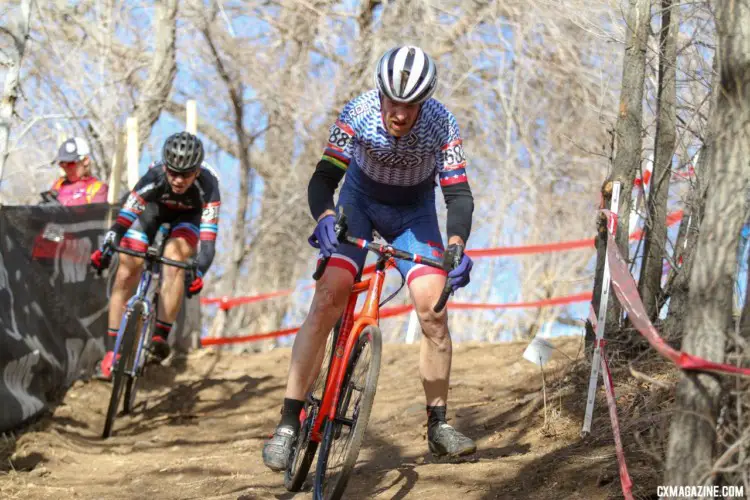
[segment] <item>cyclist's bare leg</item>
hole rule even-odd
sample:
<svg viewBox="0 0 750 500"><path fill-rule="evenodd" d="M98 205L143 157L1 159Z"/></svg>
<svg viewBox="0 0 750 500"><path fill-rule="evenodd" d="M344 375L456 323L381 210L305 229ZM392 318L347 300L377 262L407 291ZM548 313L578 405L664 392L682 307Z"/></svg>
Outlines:
<svg viewBox="0 0 750 500"><path fill-rule="evenodd" d="M307 392L314 382L320 369L325 349L327 336L334 326L345 308L354 280L350 272L336 267L328 267L322 277L317 283L310 310L298 333L295 338L292 351L285 397L291 399L304 400Z"/></svg>
<svg viewBox="0 0 750 500"><path fill-rule="evenodd" d="M299 428L299 415L307 392L312 385L319 372L325 350L326 338L345 308L354 278L348 270L329 266L317 284L310 310L294 341L281 420L272 437L264 445L262 454L265 465L278 472L287 468L292 444Z"/></svg>
<svg viewBox="0 0 750 500"><path fill-rule="evenodd" d="M438 300L445 285L446 276L439 274L428 274L415 278L409 285L411 295L419 320L423 334L420 349L420 374L425 394L427 406L445 406L447 402L452 355L452 344L447 322L447 315L445 309L439 313L433 312L433 307Z"/></svg>
<svg viewBox="0 0 750 500"><path fill-rule="evenodd" d="M119 254L119 262L114 282L112 286L109 303L108 322L109 328L115 330L119 329L127 300L133 295L135 286L137 285L140 278L143 260L139 258L123 254Z"/></svg>
<svg viewBox="0 0 750 500"><path fill-rule="evenodd" d="M452 356L452 343L448 327L446 309L437 314L432 310L445 285L446 277L439 274L427 274L416 278L410 283L410 290L423 332L420 353L420 373L425 393L428 413L428 445L431 452L437 456L458 457L476 452L476 445L472 440L446 423L447 403Z"/></svg>
<svg viewBox="0 0 750 500"><path fill-rule="evenodd" d="M172 266L162 265L162 283L157 315L158 320L170 324L174 322L177 317L183 298L185 286L185 271L181 269ZM167 242L164 249L163 256L169 259L182 262L186 262L195 252L195 248L190 245L185 239L179 238L170 238Z"/></svg>

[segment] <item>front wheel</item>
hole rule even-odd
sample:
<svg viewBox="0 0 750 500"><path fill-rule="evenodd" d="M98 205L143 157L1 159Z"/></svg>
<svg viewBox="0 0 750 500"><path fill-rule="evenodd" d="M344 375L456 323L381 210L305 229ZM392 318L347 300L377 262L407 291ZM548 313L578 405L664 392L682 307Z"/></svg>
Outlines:
<svg viewBox="0 0 750 500"><path fill-rule="evenodd" d="M326 420L315 474L314 496L315 500L332 500L342 498L350 475L358 457L373 405L378 380L382 349L381 331L375 326L368 326L361 332L351 353L343 381L336 416L333 420Z"/></svg>
<svg viewBox="0 0 750 500"><path fill-rule="evenodd" d="M134 410L138 385L138 381L145 373L146 365L145 350L142 351L138 362L138 366L134 366L136 358L136 354L141 342L141 335L145 333L147 336L146 341L150 339L155 323L155 314L152 313L148 319L148 327L145 331L142 327L142 321L138 321L136 325L136 339L133 345L131 366L133 365L132 373L127 379L125 387L125 393L123 405L123 412L130 415ZM153 308L155 311L156 305L156 301ZM148 343L144 341L144 346Z"/></svg>
<svg viewBox="0 0 750 500"><path fill-rule="evenodd" d="M300 418L301 424L297 440L293 448L289 466L285 473L285 486L289 492L297 492L302 490L306 480L318 447L318 442L310 440L312 429L323 398L323 392L333 359L332 354L338 339L340 324L340 320L329 335L325 349L325 353L320 372L308 395Z"/></svg>
<svg viewBox="0 0 750 500"><path fill-rule="evenodd" d="M144 305L140 302L136 302L129 314L118 351L115 353L113 361L114 367L114 371L111 395L107 412L105 419L105 424L102 436L105 439L110 437L115 418L118 410L123 383L127 375L125 372L126 367L130 367L134 359L134 349L139 327L144 310Z"/></svg>

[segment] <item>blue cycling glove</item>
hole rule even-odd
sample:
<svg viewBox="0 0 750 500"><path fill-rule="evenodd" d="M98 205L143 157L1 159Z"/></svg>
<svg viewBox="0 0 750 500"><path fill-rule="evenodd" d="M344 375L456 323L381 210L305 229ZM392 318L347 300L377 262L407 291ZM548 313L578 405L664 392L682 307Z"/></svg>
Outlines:
<svg viewBox="0 0 750 500"><path fill-rule="evenodd" d="M470 274L473 264L472 259L464 253L460 263L457 267L448 273L448 280L454 292L458 289L466 286L470 281Z"/></svg>
<svg viewBox="0 0 750 500"><path fill-rule="evenodd" d="M335 230L335 217L332 215L327 215L320 220L317 225L312 236L307 241L315 248L319 248L323 257L330 257L337 249L339 244Z"/></svg>

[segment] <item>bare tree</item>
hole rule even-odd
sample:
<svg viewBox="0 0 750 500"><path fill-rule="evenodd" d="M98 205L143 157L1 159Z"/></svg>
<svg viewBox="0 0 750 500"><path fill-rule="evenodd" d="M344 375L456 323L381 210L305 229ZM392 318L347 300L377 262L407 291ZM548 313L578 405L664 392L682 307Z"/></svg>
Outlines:
<svg viewBox="0 0 750 500"><path fill-rule="evenodd" d="M666 222L668 197L676 137L676 91L677 39L679 31L679 1L662 0L659 46L659 76L658 81L656 137L652 179L648 202L648 220L644 240L644 255L639 282L639 292L649 317L654 320L658 314L662 293L661 285L663 260L666 254L667 230Z"/></svg>
<svg viewBox="0 0 750 500"><path fill-rule="evenodd" d="M175 51L176 39L177 0L156 0L155 5L155 13L153 21L153 29L155 33L154 50L148 70L148 76L139 89L139 95L135 105L134 114L139 126L139 145L141 149L150 136L152 127L159 117L171 90L173 81L177 71L176 55Z"/></svg>
<svg viewBox="0 0 750 500"><path fill-rule="evenodd" d="M626 32L619 111L615 129L615 149L612 171L609 181L619 181L621 188L619 199L618 218L620 222L617 226L615 238L619 251L627 261L629 257L629 245L628 222L631 210L631 196L633 183L641 163L642 141L642 124L646 55L650 17L650 0L630 0L626 18ZM609 333L618 331L621 313L616 298L608 303L606 329ZM610 205L612 186L606 182L602 188L601 197L606 207ZM602 273L604 268L601 262L605 254L602 245L607 243L603 241L599 244L597 273ZM601 274L597 274L594 284L594 290L601 290Z"/></svg>
<svg viewBox="0 0 750 500"><path fill-rule="evenodd" d="M0 39L10 37L13 42L14 53L8 54L0 49L0 65L7 66L8 70L6 74L4 89L0 103L0 191L6 186L2 185L5 166L8 156L8 149L12 119L20 85L21 66L26 46L30 23L32 0L22 0L20 10L16 27L6 28L0 27ZM0 204L3 199L0 195Z"/></svg>
<svg viewBox="0 0 750 500"><path fill-rule="evenodd" d="M744 221L744 203L749 174L747 160L750 155L750 110L747 99L750 88L750 37L745 29L750 23L750 4L743 0L738 2L718 2L715 7L718 44L718 68L720 76L716 108L711 117L711 127L715 135L714 150L711 156L713 179L708 188L705 215L700 228L694 265L690 278L689 304L682 350L714 361L723 361L726 341L733 330L732 299L736 268L736 252L740 229ZM720 385L717 379L707 375L685 374L678 386L675 412L670 429L665 480L671 485L710 484L715 480L712 474L713 455L716 438L714 427L718 412Z"/></svg>

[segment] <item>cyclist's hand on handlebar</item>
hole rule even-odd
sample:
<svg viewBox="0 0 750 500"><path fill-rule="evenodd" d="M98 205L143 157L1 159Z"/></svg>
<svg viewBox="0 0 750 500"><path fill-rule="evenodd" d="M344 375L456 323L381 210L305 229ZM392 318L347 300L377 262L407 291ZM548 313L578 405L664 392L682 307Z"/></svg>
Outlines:
<svg viewBox="0 0 750 500"><path fill-rule="evenodd" d="M105 236L105 238L101 248L98 249L91 254L90 259L91 264L100 274L104 269L108 268L111 261L112 253L112 247L117 244L117 234L110 230Z"/></svg>
<svg viewBox="0 0 750 500"><path fill-rule="evenodd" d="M329 257L337 250L339 243L335 230L336 218L332 215L325 215L318 223L313 234L307 241L315 248L319 248L323 257Z"/></svg>
<svg viewBox="0 0 750 500"><path fill-rule="evenodd" d="M90 262L93 268L100 272L109 267L110 261L109 255L103 252L102 249L98 249L92 253L90 257Z"/></svg>
<svg viewBox="0 0 750 500"><path fill-rule="evenodd" d="M203 275L200 270L196 270L192 280L188 287L188 295L189 297L193 295L199 294L202 289L204 284L203 279Z"/></svg>
<svg viewBox="0 0 750 500"><path fill-rule="evenodd" d="M453 268L448 274L448 280L453 291L466 286L470 281L470 273L473 266L473 260L463 252L459 265ZM448 247L449 249L456 244L454 244Z"/></svg>

